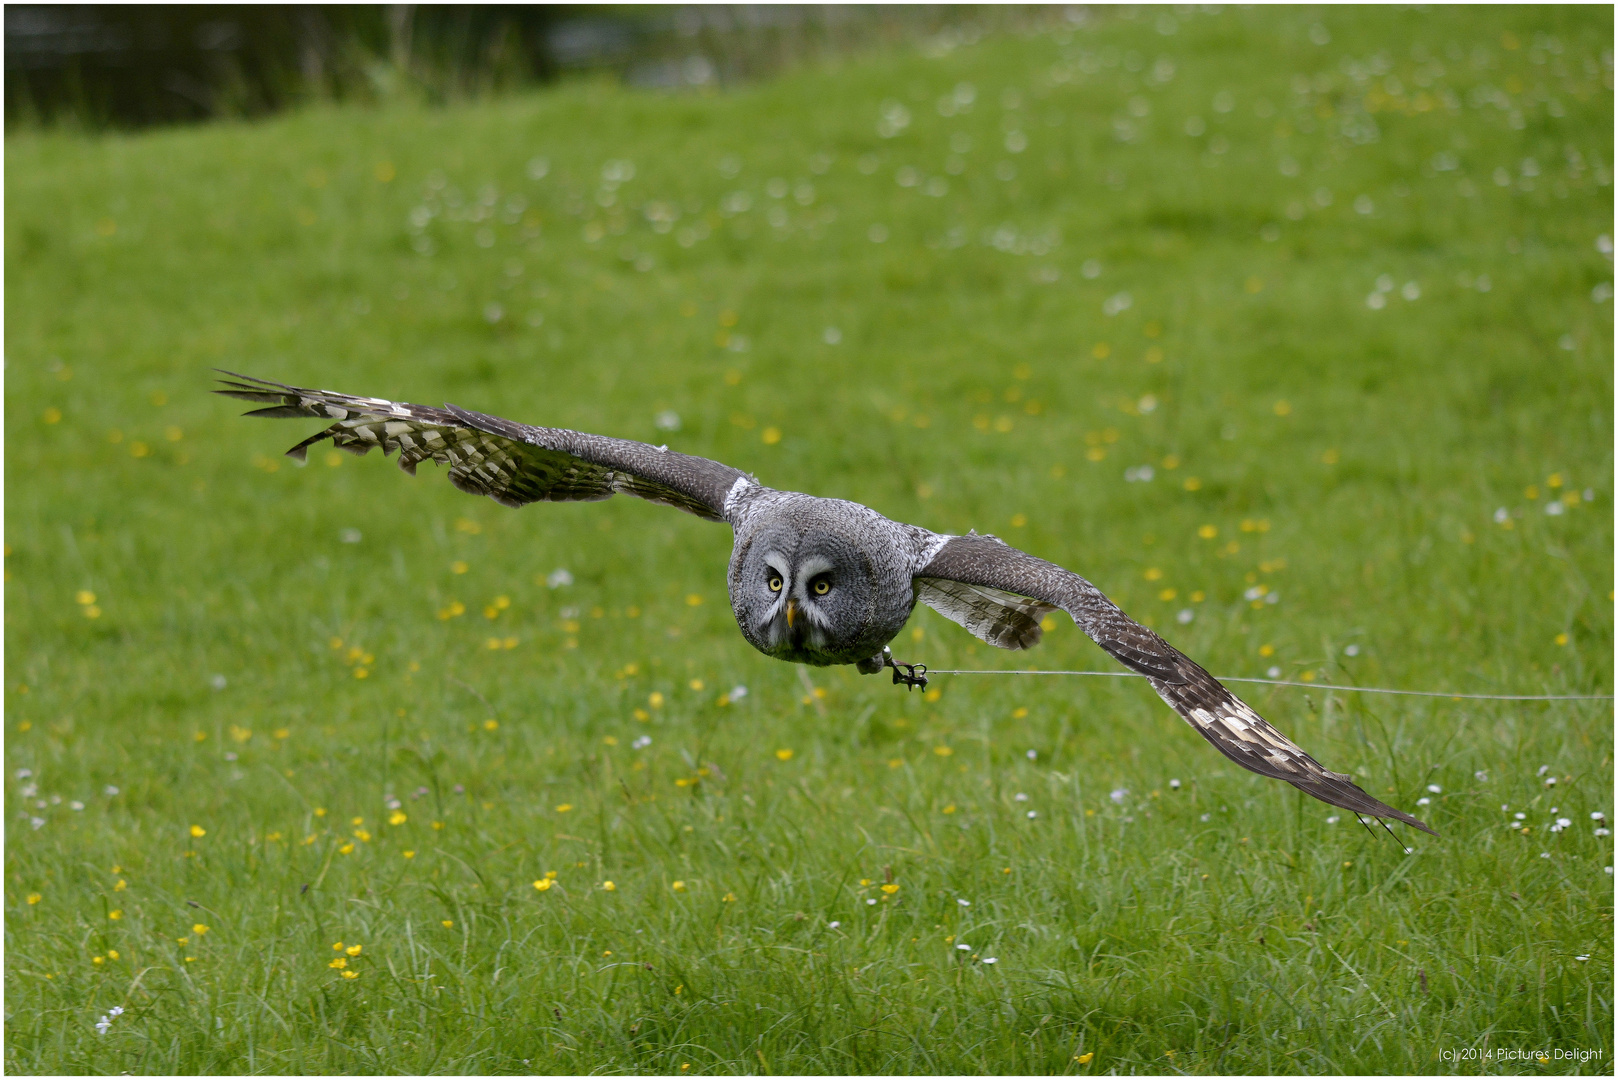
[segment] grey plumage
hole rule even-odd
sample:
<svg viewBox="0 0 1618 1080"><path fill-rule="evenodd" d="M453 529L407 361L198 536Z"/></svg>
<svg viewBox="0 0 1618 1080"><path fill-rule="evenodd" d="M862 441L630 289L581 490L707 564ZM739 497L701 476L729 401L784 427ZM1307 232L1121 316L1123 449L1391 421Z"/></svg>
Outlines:
<svg viewBox="0 0 1618 1080"><path fill-rule="evenodd" d="M889 643L907 621L918 599L990 644L1011 650L1038 644L1043 617L1060 609L1121 664L1144 675L1157 694L1228 758L1247 769L1286 782L1327 803L1369 816L1392 818L1430 832L1426 824L1369 796L1347 775L1327 770L1152 630L1132 620L1085 578L984 535L948 536L891 520L860 504L767 488L739 469L643 443L517 423L447 405L442 409L300 388L228 373L219 393L264 405L248 416L318 418L330 425L287 452L300 460L309 446L325 440L357 454L378 447L411 473L425 459L444 464L457 488L514 507L537 501L591 501L626 493L731 525L736 537L727 580L733 613L747 641L770 657L815 665L856 664L866 673L882 669Z"/></svg>

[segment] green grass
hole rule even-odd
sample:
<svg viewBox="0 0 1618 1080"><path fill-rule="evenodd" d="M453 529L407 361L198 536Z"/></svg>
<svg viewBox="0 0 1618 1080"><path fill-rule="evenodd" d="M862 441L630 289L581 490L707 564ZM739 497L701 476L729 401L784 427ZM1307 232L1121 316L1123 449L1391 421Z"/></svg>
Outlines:
<svg viewBox="0 0 1618 1080"><path fill-rule="evenodd" d="M1602 9L1280 9L1109 19L1073 31L856 59L721 96L655 96L591 82L448 111L312 111L267 122L126 135L29 134L7 140L6 1041L10 1072L1609 1072L1612 1067L1611 846L1589 815L1613 810L1611 703L1427 700L1250 687L1248 700L1327 765L1436 826L1411 855L1294 790L1231 767L1136 680L940 677L926 698L844 669L798 670L750 651L725 604L726 529L631 499L506 511L375 459L278 457L312 426L239 420L235 403L205 395L212 367L660 442L750 469L769 485L849 498L941 531L988 530L1084 574L1214 672L1479 693L1591 693L1613 686L1611 280L1612 18ZM1033 655L1000 654L924 610L894 647L937 667L1105 668L1111 662L1065 620ZM1599 1053L1583 1062L1444 1060L1483 1047ZM969 82L976 100L946 117L937 102ZM364 946L340 978L332 943Z"/></svg>

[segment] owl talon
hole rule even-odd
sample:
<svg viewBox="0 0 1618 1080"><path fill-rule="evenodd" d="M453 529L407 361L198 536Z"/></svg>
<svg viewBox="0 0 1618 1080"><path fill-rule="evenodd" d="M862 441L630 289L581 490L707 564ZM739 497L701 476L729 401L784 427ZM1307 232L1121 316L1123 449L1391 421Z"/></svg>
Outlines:
<svg viewBox="0 0 1618 1080"><path fill-rule="evenodd" d="M909 688L926 687L928 683L926 666L919 664L908 664L895 661L889 648L885 647L882 652L865 660L857 661L856 669L863 674L877 674L885 668L893 668L893 684L904 685Z"/></svg>

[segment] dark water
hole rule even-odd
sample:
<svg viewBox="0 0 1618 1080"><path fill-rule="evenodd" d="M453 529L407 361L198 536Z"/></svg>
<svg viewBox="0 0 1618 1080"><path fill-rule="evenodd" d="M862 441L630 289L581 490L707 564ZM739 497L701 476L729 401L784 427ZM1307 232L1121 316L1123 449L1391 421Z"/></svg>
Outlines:
<svg viewBox="0 0 1618 1080"><path fill-rule="evenodd" d="M687 5L683 6L507 5L12 5L4 11L6 116L8 131L20 124L68 122L91 127L123 127L263 115L309 100L382 100L402 96L433 102L467 98L551 79L570 69L610 69L634 85L665 88L717 86L757 78L803 59L944 33L964 36L1061 17L1072 18L1075 9L962 5Z"/></svg>

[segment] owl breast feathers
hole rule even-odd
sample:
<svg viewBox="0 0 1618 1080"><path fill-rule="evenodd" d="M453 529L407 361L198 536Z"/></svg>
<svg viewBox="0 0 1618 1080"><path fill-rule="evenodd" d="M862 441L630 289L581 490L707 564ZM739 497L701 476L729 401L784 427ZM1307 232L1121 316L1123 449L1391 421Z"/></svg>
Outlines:
<svg viewBox="0 0 1618 1080"><path fill-rule="evenodd" d="M1219 751L1244 769L1287 782L1322 801L1370 817L1397 820L1431 833L1428 825L1367 795L1347 774L1328 771L1189 658L1125 614L1086 578L987 536L940 534L889 519L858 503L769 489L742 471L711 460L629 440L517 423L450 405L438 408L301 388L226 372L219 393L262 405L248 416L319 419L326 426L288 451L295 459L323 440L360 455L376 447L411 474L426 459L440 463L457 489L515 507L542 501L593 501L624 493L732 526L736 540L727 577L732 608L743 635L756 649L779 659L816 665L855 664L864 672L894 665L887 647L920 600L987 643L1014 651L1039 644L1044 619L1061 610L1119 663L1142 675L1163 700Z"/></svg>

